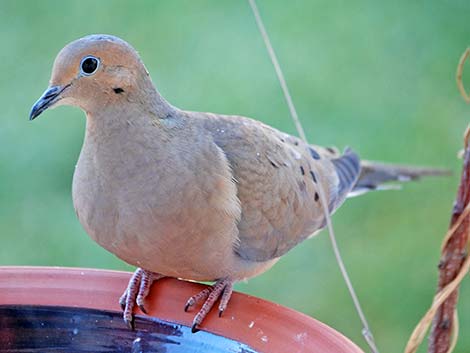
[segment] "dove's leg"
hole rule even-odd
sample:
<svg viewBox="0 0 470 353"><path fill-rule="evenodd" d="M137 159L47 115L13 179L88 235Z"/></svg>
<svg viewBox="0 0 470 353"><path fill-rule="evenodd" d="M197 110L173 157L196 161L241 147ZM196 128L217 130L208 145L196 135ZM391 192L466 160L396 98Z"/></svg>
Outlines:
<svg viewBox="0 0 470 353"><path fill-rule="evenodd" d="M193 333L197 331L197 326L199 326L210 311L215 303L220 297L219 312L219 318L226 308L230 299L233 289L233 285L234 281L227 279L220 279L211 287L205 289L188 300L185 307L185 311L196 304L204 300L205 301L202 307L199 311L194 318L192 326L192 331Z"/></svg>
<svg viewBox="0 0 470 353"><path fill-rule="evenodd" d="M136 303L142 312L146 313L144 305L144 301L150 290L150 288L153 282L164 277L163 275L155 273L138 268L134 273L129 282L128 286L120 298L119 302L122 308L124 321L132 329L134 329L134 320L133 309Z"/></svg>

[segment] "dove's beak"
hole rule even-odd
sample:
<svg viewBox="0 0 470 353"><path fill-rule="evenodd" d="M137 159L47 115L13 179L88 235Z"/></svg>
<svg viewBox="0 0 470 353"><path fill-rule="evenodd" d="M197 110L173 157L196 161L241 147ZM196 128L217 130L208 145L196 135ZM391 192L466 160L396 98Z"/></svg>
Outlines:
<svg viewBox="0 0 470 353"><path fill-rule="evenodd" d="M53 86L49 87L37 101L33 106L29 116L29 120L33 120L38 116L44 111L50 107L60 99L60 94L70 85L66 85L62 86Z"/></svg>

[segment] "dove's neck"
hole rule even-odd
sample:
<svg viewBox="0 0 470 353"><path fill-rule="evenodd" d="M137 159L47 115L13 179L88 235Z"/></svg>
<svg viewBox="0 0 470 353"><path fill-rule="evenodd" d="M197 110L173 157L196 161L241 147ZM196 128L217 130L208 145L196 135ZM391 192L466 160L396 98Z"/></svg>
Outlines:
<svg viewBox="0 0 470 353"><path fill-rule="evenodd" d="M95 135L106 135L121 130L128 130L130 126L138 127L139 126L148 126L149 124L171 119L178 115L179 110L164 99L154 87L150 80L144 80L135 89L127 91L121 95L117 95L113 101L109 101L99 106L92 110L86 111L87 119L86 129L88 134Z"/></svg>
<svg viewBox="0 0 470 353"><path fill-rule="evenodd" d="M165 119L175 114L178 109L171 105L156 89L152 81L149 76L147 76L141 79L139 85L136 90L133 90L130 94L128 99L128 103L131 102L138 104L140 108L141 108L154 117L158 119Z"/></svg>

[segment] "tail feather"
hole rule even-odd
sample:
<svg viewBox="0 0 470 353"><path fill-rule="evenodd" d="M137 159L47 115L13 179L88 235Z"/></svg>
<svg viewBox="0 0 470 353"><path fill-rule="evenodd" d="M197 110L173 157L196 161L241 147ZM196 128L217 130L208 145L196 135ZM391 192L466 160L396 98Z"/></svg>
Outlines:
<svg viewBox="0 0 470 353"><path fill-rule="evenodd" d="M391 189L398 189L401 187L396 184L385 184L389 182L404 182L421 179L421 177L434 176L446 176L451 175L450 170L446 169L423 167L396 165L390 165L376 162L366 161L361 161L361 173L354 187L348 195L350 197L359 195L369 191Z"/></svg>
<svg viewBox="0 0 470 353"><path fill-rule="evenodd" d="M332 211L342 204L346 198L352 191L358 179L361 172L361 162L359 156L349 148L346 148L343 154L340 156L331 160L335 168L339 181L338 188L330 200L329 209Z"/></svg>

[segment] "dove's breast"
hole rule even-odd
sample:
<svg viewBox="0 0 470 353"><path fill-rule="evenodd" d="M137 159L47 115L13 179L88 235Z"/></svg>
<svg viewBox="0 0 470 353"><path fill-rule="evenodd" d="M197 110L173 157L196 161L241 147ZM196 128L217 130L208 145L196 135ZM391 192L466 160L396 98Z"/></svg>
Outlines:
<svg viewBox="0 0 470 353"><path fill-rule="evenodd" d="M109 136L98 136L88 129L73 179L73 202L79 219L88 234L103 247L129 263L165 275L196 280L212 280L228 276L235 277L234 269L240 270L240 265L234 265L239 259L235 254L234 249L238 234L237 225L241 213L235 184L225 156L215 144L209 143L207 137L188 128L170 136L165 131L165 126L151 125L140 126L130 124ZM247 263L248 272L240 277L247 277L252 269ZM266 264L255 264L256 268Z"/></svg>

